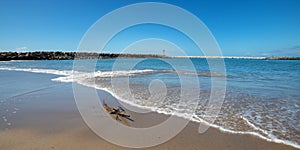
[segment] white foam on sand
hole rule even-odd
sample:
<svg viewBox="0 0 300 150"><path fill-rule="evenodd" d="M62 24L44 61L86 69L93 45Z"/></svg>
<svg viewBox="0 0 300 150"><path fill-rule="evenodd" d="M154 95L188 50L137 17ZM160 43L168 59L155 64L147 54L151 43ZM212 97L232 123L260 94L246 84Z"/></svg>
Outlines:
<svg viewBox="0 0 300 150"><path fill-rule="evenodd" d="M234 134L242 134L253 135L270 142L279 143L291 146L300 149L300 145L296 143L286 140L279 139L275 136L260 128L256 126L252 123L246 118L242 116L241 117L248 125L258 132L242 131L237 131L225 128L221 126L214 124L209 123L201 118L195 114L194 115L182 113L174 112L174 109L172 110L147 106L141 106L130 101L123 99L119 97L112 91L106 88L102 88L98 87L94 84L91 84L83 81L88 78L107 78L122 77L126 77L144 74L149 74L158 72L160 71L148 69L140 70L132 70L110 71L103 71L89 72L91 73L85 72L79 72L71 70L63 70L45 69L25 68L27 69L15 68L0 68L0 70L24 71L26 72L41 73L59 75L61 76L53 79L51 81L64 82L76 82L85 86L92 87L98 89L103 90L109 93L113 96L122 101L130 105L144 109L167 115L175 115L182 118L189 119L194 122L203 123L211 127L219 129L221 131ZM4 121L7 122L7 118L3 118ZM8 127L12 123L7 123ZM263 133L264 135L260 134L259 132Z"/></svg>

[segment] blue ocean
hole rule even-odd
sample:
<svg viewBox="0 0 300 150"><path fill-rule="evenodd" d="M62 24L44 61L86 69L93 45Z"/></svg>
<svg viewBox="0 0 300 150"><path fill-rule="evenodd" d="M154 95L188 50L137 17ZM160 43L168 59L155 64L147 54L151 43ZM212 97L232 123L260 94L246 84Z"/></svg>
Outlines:
<svg viewBox="0 0 300 150"><path fill-rule="evenodd" d="M50 74L54 76L51 82L56 83L76 83L106 91L110 93L122 102L135 106L143 108L160 113L171 114L176 111L177 115L183 117L187 114L192 115L192 121L199 122L204 122L208 119L204 117L208 108L207 106L212 88L212 80L226 81L225 96L218 114L212 114L215 119L209 126L235 134L250 134L269 141L285 144L300 148L300 69L300 61L296 60L263 60L241 59L224 59L225 68L226 72L220 72L217 70L211 70L206 59L194 58L190 59L184 58L122 58L118 59L82 60L76 60L79 65L74 70L74 60L68 60L20 61L14 61L0 62L1 91L5 90L5 78L14 78L13 71L23 71L41 75L41 76ZM18 91L7 91L0 95L1 102L5 100L14 94ZM8 77L1 76L1 71L11 71L12 75ZM181 95L184 87L186 95ZM196 110L191 110L191 106L195 106ZM194 88L196 83L199 83L198 88ZM178 107L179 100L182 104ZM184 102L182 102L182 96L184 96ZM187 65L187 61L192 63Z"/></svg>

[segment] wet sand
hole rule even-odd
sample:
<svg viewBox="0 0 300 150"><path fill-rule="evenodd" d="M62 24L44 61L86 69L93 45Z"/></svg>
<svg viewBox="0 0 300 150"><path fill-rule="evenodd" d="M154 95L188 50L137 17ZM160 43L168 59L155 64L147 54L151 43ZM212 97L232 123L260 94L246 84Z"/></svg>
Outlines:
<svg viewBox="0 0 300 150"><path fill-rule="evenodd" d="M93 150L108 149L112 150L119 149L128 149L110 143L99 137L89 129L82 119L77 109L73 95L72 85L68 83L55 83L55 84L38 90L32 89L32 91L13 97L1 102L0 109L1 116L0 121L0 150L24 150L39 149L43 150L52 149ZM292 147L263 140L251 135L241 135L225 133L213 128L209 128L204 134L198 134L199 123L189 122L187 126L176 136L169 141L160 145L148 148L149 149L183 149L216 150L222 149L229 150L234 149L238 150L242 149L246 150L261 149L279 150L288 149L296 149ZM140 114L128 111L135 120L131 126L138 127L145 127L160 123L170 116L154 113ZM100 91L100 96L108 101L116 101L109 93Z"/></svg>

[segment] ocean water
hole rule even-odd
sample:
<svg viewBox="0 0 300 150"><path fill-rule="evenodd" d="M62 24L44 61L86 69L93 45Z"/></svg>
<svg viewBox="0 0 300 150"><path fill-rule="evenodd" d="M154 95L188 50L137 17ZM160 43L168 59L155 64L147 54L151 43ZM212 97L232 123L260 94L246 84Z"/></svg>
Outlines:
<svg viewBox="0 0 300 150"><path fill-rule="evenodd" d="M226 89L225 98L219 113L213 117L217 119L210 125L223 131L238 134L250 134L272 142L281 143L300 148L300 77L300 61L292 60L259 60L237 59L224 59L226 72L219 72L218 69L211 71L206 59L102 59L100 60L77 60L78 64L75 69L72 60L34 61L18 61L0 62L0 70L22 71L42 74L53 74L52 82L75 82L84 85L107 91L120 100L126 103L161 113L170 114L175 112L181 116L187 116L184 114L192 114L192 121L203 122L207 121L205 117L207 110L215 105L208 105L212 86L211 81L214 80L226 81ZM1 97L2 101L12 93L6 92ZM13 78L13 77L2 76L0 72L0 79ZM1 84L5 85L5 80L1 80ZM184 87L185 94L181 95ZM42 82L39 87L43 86ZM195 110L191 109L193 106Z"/></svg>

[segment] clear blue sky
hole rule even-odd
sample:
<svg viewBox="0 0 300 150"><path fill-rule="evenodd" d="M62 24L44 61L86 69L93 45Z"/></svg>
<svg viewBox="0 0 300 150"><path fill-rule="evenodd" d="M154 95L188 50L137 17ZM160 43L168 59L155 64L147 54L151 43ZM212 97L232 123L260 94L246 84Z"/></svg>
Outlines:
<svg viewBox="0 0 300 150"><path fill-rule="evenodd" d="M179 6L189 11L199 17L207 26L215 37L219 44L224 55L255 56L275 55L288 56L300 56L300 0L253 0L249 1L239 0L202 0L194 1L178 0L179 1L168 0L156 1L163 2ZM111 1L97 0L88 1L82 0L0 0L0 51L24 51L47 50L57 50L70 51L76 49L82 37L92 24L107 13L123 6L144 1L124 0L109 0ZM142 26L127 30L116 39L122 39L122 36L129 37L134 36L130 32L143 31L148 31L143 29L152 28ZM114 49L123 48L122 46L118 47L115 43L106 49ZM156 36L165 38L158 33L148 36L152 38ZM163 27L151 27L157 30L164 30ZM198 55L190 49L189 55ZM148 32L144 34L143 38L147 37ZM174 34L174 31L169 31L170 35Z"/></svg>

